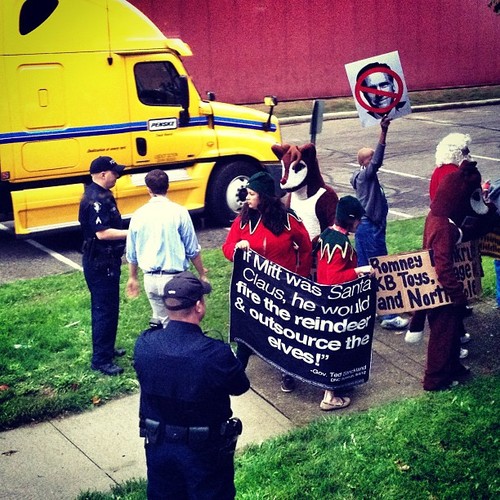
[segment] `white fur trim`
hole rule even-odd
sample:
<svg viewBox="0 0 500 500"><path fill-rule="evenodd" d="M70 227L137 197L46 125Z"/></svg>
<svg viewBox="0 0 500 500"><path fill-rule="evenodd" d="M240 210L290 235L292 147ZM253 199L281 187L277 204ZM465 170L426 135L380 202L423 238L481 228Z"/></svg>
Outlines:
<svg viewBox="0 0 500 500"><path fill-rule="evenodd" d="M460 165L464 159L470 159L470 155L463 155L462 150L469 147L472 138L467 134L457 133L451 133L442 139L436 148L435 158L436 160L436 166L440 166L446 164Z"/></svg>

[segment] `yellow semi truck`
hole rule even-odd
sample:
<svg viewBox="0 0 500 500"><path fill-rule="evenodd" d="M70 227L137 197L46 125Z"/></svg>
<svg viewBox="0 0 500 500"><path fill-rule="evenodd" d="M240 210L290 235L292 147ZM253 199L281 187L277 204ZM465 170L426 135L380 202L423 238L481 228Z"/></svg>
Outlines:
<svg viewBox="0 0 500 500"><path fill-rule="evenodd" d="M171 183L169 197L193 212L206 210L217 223L229 223L243 203L247 178L260 169L277 170L280 166L270 146L281 141L278 121L272 114L272 101L269 115L249 108L201 99L180 58L192 55L189 46L180 39L166 38L156 26L136 8L124 0L9 0L0 2L0 222L20 236L69 228L77 225L78 205L86 183L90 181L88 172L91 161L99 155L108 155L127 167L113 190L121 212L126 219L148 199L143 177L152 168L161 168L168 173Z"/></svg>

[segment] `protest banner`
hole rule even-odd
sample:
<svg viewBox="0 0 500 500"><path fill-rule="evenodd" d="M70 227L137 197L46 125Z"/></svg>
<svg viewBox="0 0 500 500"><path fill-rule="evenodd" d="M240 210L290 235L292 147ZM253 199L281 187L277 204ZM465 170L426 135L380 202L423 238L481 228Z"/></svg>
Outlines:
<svg viewBox="0 0 500 500"><path fill-rule="evenodd" d="M240 342L248 346L265 361L298 379L325 389L349 388L368 381L371 365L371 354L375 315L375 284L373 278L365 277L340 285L321 285L295 274L252 251L236 250L230 292L230 340Z"/></svg>
<svg viewBox="0 0 500 500"><path fill-rule="evenodd" d="M451 303L451 300L438 280L431 251L425 250L419 252L398 254L371 258L370 263L374 269L377 285L376 289L377 314L401 313L433 308ZM479 249L477 240L456 245L454 253L454 271L458 280L462 282L466 296L470 300L478 297L481 293L481 269Z"/></svg>

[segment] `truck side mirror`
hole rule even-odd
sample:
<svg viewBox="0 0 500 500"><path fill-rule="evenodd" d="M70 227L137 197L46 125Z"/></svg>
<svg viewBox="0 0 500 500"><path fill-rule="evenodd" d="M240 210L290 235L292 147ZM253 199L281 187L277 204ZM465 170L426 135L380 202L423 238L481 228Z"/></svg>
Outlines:
<svg viewBox="0 0 500 500"><path fill-rule="evenodd" d="M264 101L265 105L270 107L269 112L268 120L267 121L263 126L263 127L265 131L269 131L271 127L271 120L273 113L273 108L278 104L278 100L276 96L265 96Z"/></svg>
<svg viewBox="0 0 500 500"><path fill-rule="evenodd" d="M180 104L182 108L179 116L179 120L181 125L186 125L189 121L189 108L190 100L188 82L188 77L185 75L179 75L179 88Z"/></svg>
<svg viewBox="0 0 500 500"><path fill-rule="evenodd" d="M216 99L215 93L211 91L208 91L206 92L207 96L207 100L210 101L215 101Z"/></svg>
<svg viewBox="0 0 500 500"><path fill-rule="evenodd" d="M275 96L265 96L264 101L264 105L272 107L276 106L278 103L277 97Z"/></svg>

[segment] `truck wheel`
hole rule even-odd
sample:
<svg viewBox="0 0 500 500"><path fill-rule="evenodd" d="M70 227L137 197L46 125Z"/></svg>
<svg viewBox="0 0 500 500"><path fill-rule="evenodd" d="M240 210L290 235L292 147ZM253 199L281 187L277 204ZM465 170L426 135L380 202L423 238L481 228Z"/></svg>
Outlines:
<svg viewBox="0 0 500 500"><path fill-rule="evenodd" d="M235 161L222 166L215 172L215 176L210 183L207 194L207 205L208 211L213 221L221 225L230 225L237 215L244 203L246 198L246 185L249 178L259 170L258 166L249 162L243 161Z"/></svg>

